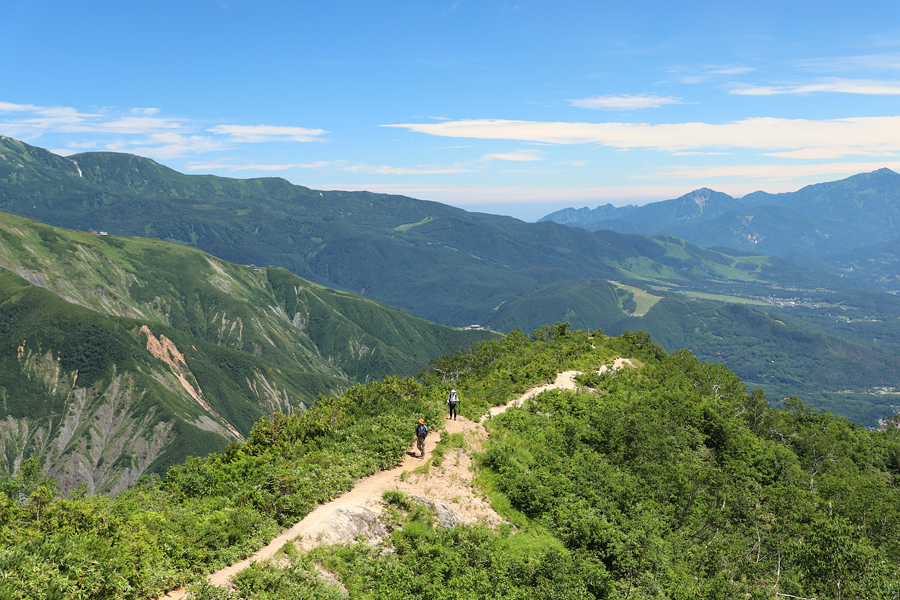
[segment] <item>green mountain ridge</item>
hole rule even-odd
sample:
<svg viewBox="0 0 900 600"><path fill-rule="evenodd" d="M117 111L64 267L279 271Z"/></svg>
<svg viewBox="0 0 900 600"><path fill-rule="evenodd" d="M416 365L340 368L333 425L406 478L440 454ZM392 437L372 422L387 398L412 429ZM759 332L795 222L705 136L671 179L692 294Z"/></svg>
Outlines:
<svg viewBox="0 0 900 600"><path fill-rule="evenodd" d="M0 214L0 339L4 339L0 372L0 460L6 473L13 473L28 456L41 456L46 472L59 479L65 492L85 482L90 491L115 492L129 487L144 473L159 473L189 456L222 450L229 440L246 436L261 416L274 412L291 412L314 404L318 396L339 393L354 383L392 374L411 375L433 357L495 335L486 331L463 331L426 322L396 308L307 282L281 269L263 269L231 264L188 247L150 239L103 236L60 229L9 214Z"/></svg>

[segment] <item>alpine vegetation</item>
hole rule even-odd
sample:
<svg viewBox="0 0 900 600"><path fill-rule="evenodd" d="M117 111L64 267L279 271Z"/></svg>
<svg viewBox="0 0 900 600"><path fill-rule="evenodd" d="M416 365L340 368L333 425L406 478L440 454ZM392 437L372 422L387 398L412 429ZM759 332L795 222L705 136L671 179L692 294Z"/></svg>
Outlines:
<svg viewBox="0 0 900 600"><path fill-rule="evenodd" d="M669 353L640 331L612 337L559 323L525 334L518 330L431 361L414 379L392 377L352 386L339 395L320 396L309 410L261 418L243 442L234 440L221 452L193 458L112 497L76 492L61 498L33 462L26 461L16 475L3 480L0 498L0 597L152 598L185 583L194 598L608 598L895 598L900 591L900 488L900 420L892 419L875 432L788 398L784 410L771 408L760 390L751 390L723 365L703 363L686 351ZM476 482L470 493L485 495L502 520L442 526L434 509L440 497L424 503L396 491L373 499L387 534L379 543L348 542L301 551L289 543L274 561L256 563L232 578L230 587L214 587L201 576L243 558L318 505L353 487L358 478L396 465L415 448L413 424L421 418L434 433L457 422L446 419L449 390L459 394L459 419L485 422L489 436L471 448ZM566 371L578 371L575 390L536 388ZM491 408L521 397L525 401L485 420Z"/></svg>

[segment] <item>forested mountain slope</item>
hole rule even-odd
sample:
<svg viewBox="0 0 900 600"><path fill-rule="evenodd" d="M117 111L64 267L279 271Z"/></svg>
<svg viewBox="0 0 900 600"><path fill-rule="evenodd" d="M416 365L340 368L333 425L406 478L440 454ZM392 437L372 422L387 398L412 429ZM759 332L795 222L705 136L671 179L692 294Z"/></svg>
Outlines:
<svg viewBox="0 0 900 600"><path fill-rule="evenodd" d="M246 436L259 417L274 411L290 412L313 404L319 395L337 393L358 381L366 381L391 373L410 375L432 358L495 334L463 331L423 321L399 309L313 284L280 269L257 269L231 264L189 247L149 239L100 236L61 229L0 212L0 442L1 471L12 473L30 456L39 456L43 470L60 480L64 492L85 482L91 491L115 492L130 486L144 473L162 473L171 464L224 448L228 440Z"/></svg>
<svg viewBox="0 0 900 600"><path fill-rule="evenodd" d="M486 422L490 435L480 450L449 434L443 450L461 446L475 456L479 487L506 522L496 525L438 526L434 512L399 492L385 494L381 525L390 532L380 547L349 543L305 553L290 549L272 562L253 565L234 581L234 590L194 586L195 597L222 600L258 596L276 600L300 597L337 598L682 598L713 597L894 598L900 591L900 517L897 512L900 445L896 418L879 431L870 431L791 399L786 410L775 410L722 365L702 363L685 351L669 354L645 335L629 332L616 338L553 325L526 336L518 331L430 363L417 380L393 378L352 388L305 411L260 420L245 443L231 444L224 452L171 468L163 481L151 480L116 497L53 498L52 483L28 471L2 483L0 566L0 594L21 599L33 592L94 598L149 598L237 560L324 501L351 487L360 476L397 464L412 443L412 424L420 417L437 429L444 420L444 400L451 385L461 393L463 417L474 418L567 370L578 370L582 390L551 390ZM597 373L619 357L634 367ZM320 578L324 567L339 581L340 588ZM422 473L436 466L440 451L423 463Z"/></svg>
<svg viewBox="0 0 900 600"><path fill-rule="evenodd" d="M833 270L856 282L863 288L886 290L896 293L900 288L900 236L883 243L860 246L848 252L843 252L820 259L804 254L789 257L792 262L799 265L805 265L817 270Z"/></svg>
<svg viewBox="0 0 900 600"><path fill-rule="evenodd" d="M863 306L851 297L856 283L775 257L737 250L709 249L669 236L650 237L603 231L594 233L553 223L525 223L511 218L467 212L441 204L385 194L316 191L273 178L248 180L181 174L142 157L112 153L84 153L65 158L4 137L0 141L0 208L73 229L155 237L197 247L224 259L265 268L274 265L318 283L404 308L417 316L450 325L480 324L498 331L531 330L549 322L570 322L576 327L618 334L626 328L647 331L672 351L685 347L706 358L723 362L776 397L802 395L805 401L871 424L890 413L893 400L879 391L900 385L891 361L900 354L900 306L896 297L883 294ZM664 206L633 209L649 218L711 223L727 214L734 202L710 190L701 190ZM725 303L743 303L753 310L778 310L773 319L787 324L783 334L764 341L767 346L797 351L776 363L758 349L759 339L752 330L727 320L732 311L719 311ZM817 344L784 343L810 327L837 355L826 388L815 387L820 378ZM693 314L690 329L671 319L680 314ZM797 325L800 319L812 320L814 325Z"/></svg>

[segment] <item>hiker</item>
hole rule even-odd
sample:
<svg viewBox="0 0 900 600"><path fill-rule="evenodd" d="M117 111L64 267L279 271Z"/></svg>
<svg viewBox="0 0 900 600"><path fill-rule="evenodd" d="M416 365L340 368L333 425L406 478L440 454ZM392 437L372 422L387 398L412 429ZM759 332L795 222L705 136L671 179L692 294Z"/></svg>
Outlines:
<svg viewBox="0 0 900 600"><path fill-rule="evenodd" d="M447 402L449 407L449 419L456 420L457 414L457 407L459 403L459 399L455 389L451 389Z"/></svg>
<svg viewBox="0 0 900 600"><path fill-rule="evenodd" d="M419 419L416 428L417 447L420 452L420 458L424 458L425 448L425 439L428 433L428 428L423 419Z"/></svg>

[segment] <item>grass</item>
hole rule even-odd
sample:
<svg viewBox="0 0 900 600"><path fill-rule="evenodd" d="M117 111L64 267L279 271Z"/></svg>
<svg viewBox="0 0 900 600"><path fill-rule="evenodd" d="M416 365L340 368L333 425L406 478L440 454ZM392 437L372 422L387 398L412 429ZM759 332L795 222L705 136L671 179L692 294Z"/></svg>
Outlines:
<svg viewBox="0 0 900 600"><path fill-rule="evenodd" d="M465 433L455 433L442 436L435 449L429 462L433 462L435 467L441 467L447 450L456 448L459 449L466 449L468 445L465 439Z"/></svg>
<svg viewBox="0 0 900 600"><path fill-rule="evenodd" d="M643 316L658 302L662 299L662 296L655 296L642 289L632 286L616 282L610 281L614 285L633 294L633 299L637 306L630 314L634 316Z"/></svg>
<svg viewBox="0 0 900 600"><path fill-rule="evenodd" d="M763 301L736 296L720 294L716 294L700 292L686 291L682 292L680 291L675 293L689 298L702 299L720 302L733 303L761 306L770 306Z"/></svg>
<svg viewBox="0 0 900 600"><path fill-rule="evenodd" d="M403 510L408 511L413 507L409 497L399 490L387 490L382 495L383 501L389 505L395 506Z"/></svg>
<svg viewBox="0 0 900 600"><path fill-rule="evenodd" d="M408 231L413 228L417 226L425 224L432 221L434 218L429 216L415 223L403 224L396 227L393 229L400 231Z"/></svg>

